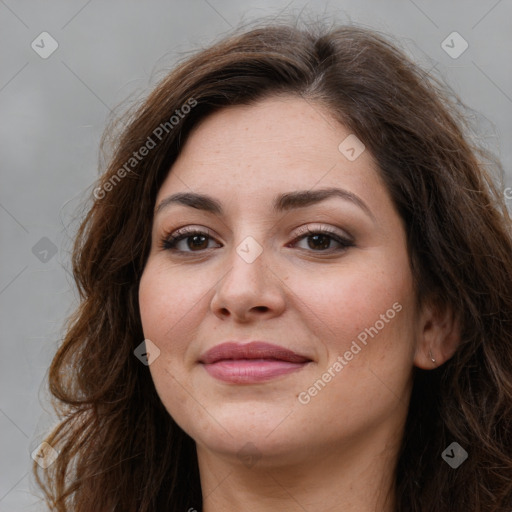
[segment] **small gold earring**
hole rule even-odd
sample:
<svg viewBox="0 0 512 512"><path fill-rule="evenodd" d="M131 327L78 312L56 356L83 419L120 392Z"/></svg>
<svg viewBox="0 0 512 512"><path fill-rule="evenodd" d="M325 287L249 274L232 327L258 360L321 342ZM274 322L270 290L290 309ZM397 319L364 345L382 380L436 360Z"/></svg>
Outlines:
<svg viewBox="0 0 512 512"><path fill-rule="evenodd" d="M433 356L431 349L429 349L429 356L432 362L435 363L436 363L436 359Z"/></svg>

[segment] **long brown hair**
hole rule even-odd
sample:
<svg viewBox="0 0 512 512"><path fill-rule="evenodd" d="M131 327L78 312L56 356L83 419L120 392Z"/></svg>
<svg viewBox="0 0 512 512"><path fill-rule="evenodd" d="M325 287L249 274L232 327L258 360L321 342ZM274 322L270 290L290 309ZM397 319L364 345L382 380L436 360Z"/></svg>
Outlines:
<svg viewBox="0 0 512 512"><path fill-rule="evenodd" d="M300 28L291 24L266 25L235 33L177 65L128 119L128 125L115 140L114 154L94 194L93 203L79 229L73 253L73 269L81 301L49 370L49 386L62 421L45 440L61 453L47 470L33 469L53 511L149 512L203 508L195 445L168 414L157 395L148 370L132 353L143 339L138 303L138 285L150 249L152 216L156 194L192 128L209 114L228 105L250 104L266 96L287 92L324 105L362 141L374 156L393 201L405 223L410 261L419 299L449 307L460 320L461 341L454 356L435 371L415 369L412 397L396 472L397 512L509 512L512 505L512 257L511 224L502 195L486 169L493 161L471 142L456 100L446 88L414 64L384 36L355 26L326 27L321 24ZM440 455L454 441L468 452L468 459L455 470Z"/></svg>

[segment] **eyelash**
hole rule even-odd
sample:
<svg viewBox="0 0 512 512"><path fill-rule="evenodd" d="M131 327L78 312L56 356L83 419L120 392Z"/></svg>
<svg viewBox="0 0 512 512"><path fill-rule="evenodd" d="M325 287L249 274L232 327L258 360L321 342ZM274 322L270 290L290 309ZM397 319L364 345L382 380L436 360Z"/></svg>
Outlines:
<svg viewBox="0 0 512 512"><path fill-rule="evenodd" d="M302 239L306 239L315 235L322 235L327 236L342 246L335 249L330 248L323 250L302 249L308 250L314 253L318 253L329 254L335 252L344 252L350 247L355 246L354 241L347 237L340 236L339 234L325 227L311 229L309 225L305 228L300 228L300 233L290 244L294 244ZM176 249L176 245L182 240L195 236L205 236L210 240L214 239L208 230L202 230L195 228L184 227L179 229L174 232L166 234L161 240L160 245L161 249L175 252L183 254L198 254L212 248L203 249L196 251L184 251Z"/></svg>

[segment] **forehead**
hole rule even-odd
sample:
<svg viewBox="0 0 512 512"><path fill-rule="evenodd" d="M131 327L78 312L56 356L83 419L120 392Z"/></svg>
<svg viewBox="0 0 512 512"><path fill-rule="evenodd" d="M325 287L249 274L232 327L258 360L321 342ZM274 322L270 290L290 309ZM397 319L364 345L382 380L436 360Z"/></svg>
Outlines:
<svg viewBox="0 0 512 512"><path fill-rule="evenodd" d="M220 110L206 118L192 130L180 154L160 190L158 200L171 192L191 190L213 193L264 194L279 190L288 191L293 186L304 189L340 185L360 191L372 186L381 185L374 160L369 151L363 151L355 160L350 160L339 148L347 139L352 142L354 136L349 129L337 121L323 104L295 96L279 96L264 99L252 105L231 106Z"/></svg>
<svg viewBox="0 0 512 512"><path fill-rule="evenodd" d="M263 99L252 105L238 105L225 108L204 119L190 134L191 143L185 145L182 155L200 162L201 155L191 151L199 146L218 158L230 158L237 156L243 158L244 151L251 150L251 156L255 157L260 153L262 159L268 158L270 152L278 157L286 154L290 160L298 160L321 153L338 157L339 137L350 133L347 129L334 119L324 105L295 96L279 96Z"/></svg>

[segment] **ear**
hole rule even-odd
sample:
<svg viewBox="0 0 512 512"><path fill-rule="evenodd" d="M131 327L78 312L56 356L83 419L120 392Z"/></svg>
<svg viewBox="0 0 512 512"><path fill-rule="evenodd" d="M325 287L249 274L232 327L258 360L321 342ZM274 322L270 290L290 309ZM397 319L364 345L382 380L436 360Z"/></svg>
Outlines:
<svg viewBox="0 0 512 512"><path fill-rule="evenodd" d="M431 370L443 364L453 356L460 342L460 324L450 307L431 304L428 305L424 305L420 313L419 327L414 363L418 367L427 370Z"/></svg>

